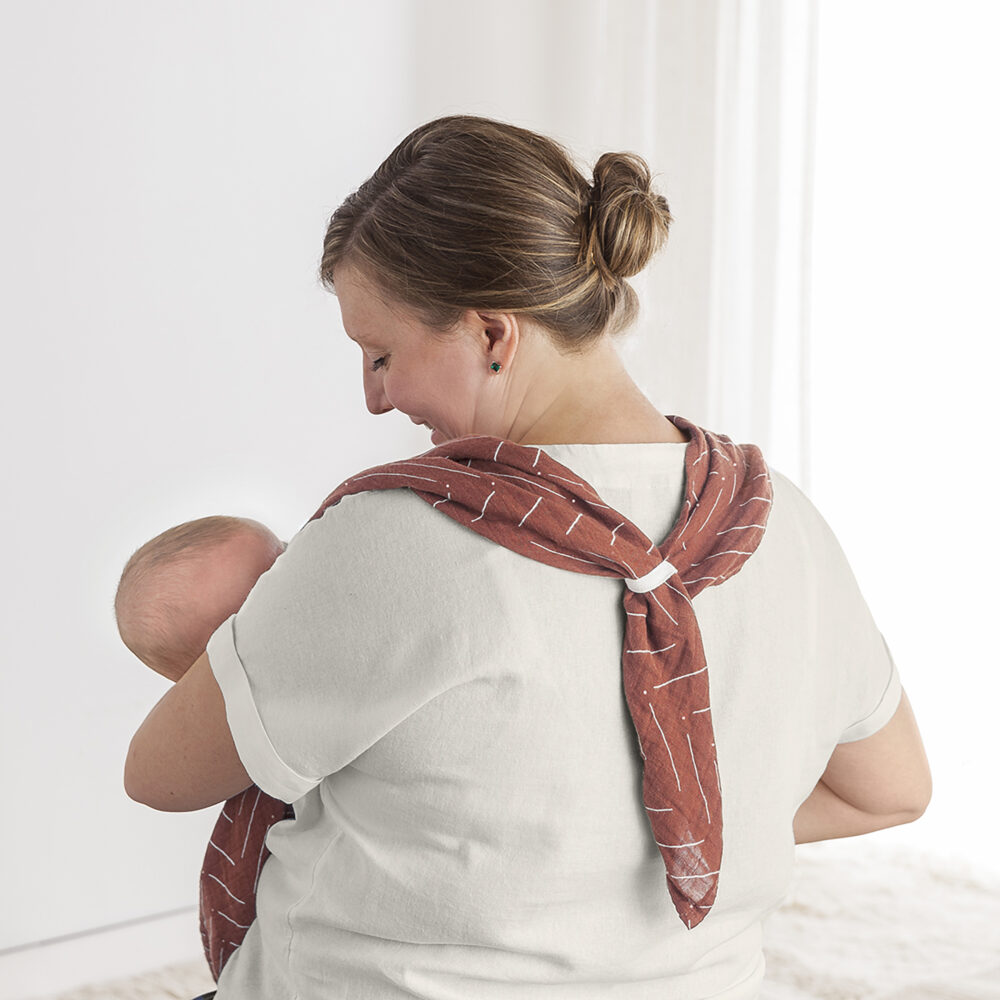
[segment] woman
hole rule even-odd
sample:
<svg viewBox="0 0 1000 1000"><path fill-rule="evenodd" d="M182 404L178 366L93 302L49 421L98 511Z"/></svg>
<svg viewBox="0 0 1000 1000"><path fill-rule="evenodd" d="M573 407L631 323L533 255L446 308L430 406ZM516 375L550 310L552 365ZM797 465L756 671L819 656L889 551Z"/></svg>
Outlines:
<svg viewBox="0 0 1000 1000"><path fill-rule="evenodd" d="M892 661L835 539L808 500L748 447L661 414L631 380L614 349L614 338L635 316L636 298L628 283L665 239L670 216L641 159L624 153L601 156L589 185L555 143L528 130L460 115L431 122L412 133L330 219L321 275L338 296L345 331L362 349L365 399L372 414L397 409L431 430L432 453L351 479L298 535L194 666L154 709L133 740L125 773L129 794L160 809L196 809L222 801L252 783L295 806L295 818L271 829L253 926L220 977L218 1000L348 997L755 997L762 979L761 920L789 887L794 842L854 835L915 819L925 808L931 783L919 735ZM640 664L655 660L667 679L654 685ZM576 514L543 527L543 510ZM470 500L469 483L493 491Z"/></svg>

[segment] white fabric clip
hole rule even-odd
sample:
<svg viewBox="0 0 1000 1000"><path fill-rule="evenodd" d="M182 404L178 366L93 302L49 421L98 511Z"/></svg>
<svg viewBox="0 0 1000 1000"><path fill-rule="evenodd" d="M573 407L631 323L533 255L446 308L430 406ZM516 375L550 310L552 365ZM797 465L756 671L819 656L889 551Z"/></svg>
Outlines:
<svg viewBox="0 0 1000 1000"><path fill-rule="evenodd" d="M664 559L661 563L648 573L636 579L625 578L625 584L632 591L636 593L646 593L658 587L678 571L668 560Z"/></svg>

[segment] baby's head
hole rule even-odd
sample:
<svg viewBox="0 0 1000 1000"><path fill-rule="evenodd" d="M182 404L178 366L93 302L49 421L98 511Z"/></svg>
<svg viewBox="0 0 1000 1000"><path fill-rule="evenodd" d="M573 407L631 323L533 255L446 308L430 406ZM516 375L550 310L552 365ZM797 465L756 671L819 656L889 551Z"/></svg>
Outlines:
<svg viewBox="0 0 1000 1000"><path fill-rule="evenodd" d="M124 568L115 599L115 612L120 634L127 647L146 665L172 680L177 680L204 651L209 638L222 622L238 610L259 576L270 567L285 547L266 527L255 521L234 517L212 516L180 524L153 538L134 553Z"/></svg>

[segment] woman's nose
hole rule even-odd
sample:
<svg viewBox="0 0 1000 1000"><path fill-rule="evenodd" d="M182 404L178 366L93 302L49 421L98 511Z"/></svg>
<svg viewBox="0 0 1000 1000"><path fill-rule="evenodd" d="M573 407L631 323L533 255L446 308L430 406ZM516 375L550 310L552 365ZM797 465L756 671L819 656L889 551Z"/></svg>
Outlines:
<svg viewBox="0 0 1000 1000"><path fill-rule="evenodd" d="M372 372L366 359L363 363L363 381L366 405L371 414L379 414L391 411L394 407L389 402L384 392L382 384L382 375L378 372Z"/></svg>

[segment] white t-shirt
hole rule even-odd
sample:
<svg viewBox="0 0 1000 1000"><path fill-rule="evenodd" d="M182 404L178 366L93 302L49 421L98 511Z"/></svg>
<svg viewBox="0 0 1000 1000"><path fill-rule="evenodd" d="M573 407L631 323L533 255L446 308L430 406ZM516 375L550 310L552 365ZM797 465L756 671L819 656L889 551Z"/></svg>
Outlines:
<svg viewBox="0 0 1000 1000"><path fill-rule="evenodd" d="M257 919L221 976L217 1000L329 1000L333 997L516 1000L597 997L749 1000L764 978L760 923L788 889L793 861L792 818L824 770L835 744L869 736L891 719L901 694L893 662L833 533L809 501L789 480L772 470L775 501L764 538L738 575L694 598L708 662L724 816L724 847L717 901L705 921L688 931L674 910L640 798L640 757L621 687L624 585L620 580L572 573L527 559L471 532L405 489L350 496L305 527L257 584L242 609L213 635L208 650L241 761L263 791L295 803L296 819L277 824L267 836L271 856L260 877ZM582 477L659 544L669 534L683 501L685 443L547 446L544 450Z"/></svg>

